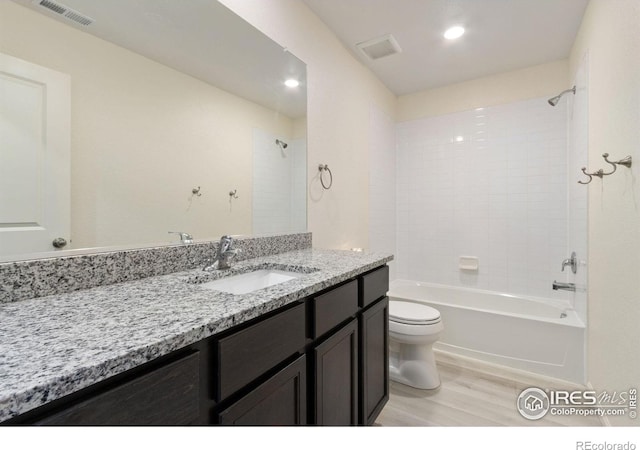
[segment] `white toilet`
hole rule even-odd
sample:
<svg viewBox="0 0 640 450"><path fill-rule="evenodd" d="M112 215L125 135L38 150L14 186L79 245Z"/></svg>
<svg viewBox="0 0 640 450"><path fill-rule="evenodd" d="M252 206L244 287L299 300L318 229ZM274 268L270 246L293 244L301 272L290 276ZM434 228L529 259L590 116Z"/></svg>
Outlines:
<svg viewBox="0 0 640 450"><path fill-rule="evenodd" d="M440 379L437 369L432 347L439 337L441 332L444 328L438 310L423 304L400 300L390 300L389 305L389 375L392 380L420 389L436 389L440 384Z"/></svg>

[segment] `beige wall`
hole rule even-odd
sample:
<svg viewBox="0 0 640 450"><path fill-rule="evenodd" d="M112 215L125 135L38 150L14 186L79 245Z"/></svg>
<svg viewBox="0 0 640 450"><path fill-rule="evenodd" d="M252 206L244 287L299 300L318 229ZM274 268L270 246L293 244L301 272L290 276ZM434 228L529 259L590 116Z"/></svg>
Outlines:
<svg viewBox="0 0 640 450"><path fill-rule="evenodd" d="M570 57L572 75L576 71L584 54L588 51L589 69L589 169L594 170L605 167L601 154L607 151L615 161L629 155L633 156L633 166L630 170L622 167L613 175L602 180L595 179L589 186L588 325L588 379L595 388L610 391L640 387L640 361L638 346L640 339L640 186L637 181L640 170L640 26L640 2L636 0L591 0L585 15ZM614 425L638 425L638 419L630 420L626 417L609 419Z"/></svg>
<svg viewBox="0 0 640 450"><path fill-rule="evenodd" d="M327 248L368 247L368 182L369 124L370 108L374 104L391 116L395 116L396 97L367 69L355 59L321 21L300 0L221 0L224 4L275 41L288 49L307 64L308 94L308 165L309 171L308 228L313 234L313 246ZM317 177L319 163L328 164L334 175L334 185L329 191L323 191Z"/></svg>
<svg viewBox="0 0 640 450"><path fill-rule="evenodd" d="M397 121L401 122L469 110L479 107L493 106L523 100L547 96L551 97L568 88L569 79L568 74L568 60L562 60L518 70L494 75L398 97Z"/></svg>
<svg viewBox="0 0 640 450"><path fill-rule="evenodd" d="M292 120L124 49L62 24L11 2L0 1L0 51L70 75L72 92L71 164L72 168L72 238L74 248L100 246L168 242L177 242L179 238L166 234L170 230L188 231L198 239L214 239L223 234L251 234L252 127L256 127L280 136L291 136L294 128ZM236 188L239 196L230 211L228 192ZM192 188L201 186L202 195L189 203Z"/></svg>

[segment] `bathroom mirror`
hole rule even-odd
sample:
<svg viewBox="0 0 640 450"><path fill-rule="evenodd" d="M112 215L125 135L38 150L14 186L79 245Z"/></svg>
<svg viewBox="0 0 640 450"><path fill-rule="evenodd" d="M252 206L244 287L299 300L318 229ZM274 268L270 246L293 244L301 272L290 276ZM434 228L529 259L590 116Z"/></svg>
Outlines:
<svg viewBox="0 0 640 450"><path fill-rule="evenodd" d="M195 240L217 240L222 234L255 235L306 231L306 65L221 4L211 0L160 1L156 0L16 0L0 2L0 53L7 63L0 68L3 107L0 111L0 133L15 126L7 93L17 81L36 86L37 96L49 86L11 73L17 61L29 70L37 68L68 78L68 93L54 94L65 100L70 111L67 131L39 113L28 116L42 130L37 138L33 169L25 170L23 176L9 168L8 161L21 168L3 135L0 157L6 172L13 171L13 181L0 181L1 191L12 193L0 197L0 261L77 253L76 249L100 250L180 243L180 236L169 231L190 233ZM39 141L43 135L69 135L68 162L61 157L49 162ZM24 230L42 231L47 214L69 210L68 228L37 240ZM67 170L68 205L53 207L45 184ZM51 246L54 237L61 237L68 243L57 251ZM285 86L285 80L296 80L298 86ZM66 169L52 169L46 164L63 165ZM40 108L46 108L47 100L43 96Z"/></svg>

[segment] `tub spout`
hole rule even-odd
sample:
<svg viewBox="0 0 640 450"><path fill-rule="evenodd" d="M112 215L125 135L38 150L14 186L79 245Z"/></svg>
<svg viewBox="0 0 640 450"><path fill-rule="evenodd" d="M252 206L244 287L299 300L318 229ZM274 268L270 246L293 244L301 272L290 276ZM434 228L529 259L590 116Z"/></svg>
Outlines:
<svg viewBox="0 0 640 450"><path fill-rule="evenodd" d="M576 288L574 283L568 283L558 282L554 280L553 283L553 290L564 290L571 291L575 292Z"/></svg>

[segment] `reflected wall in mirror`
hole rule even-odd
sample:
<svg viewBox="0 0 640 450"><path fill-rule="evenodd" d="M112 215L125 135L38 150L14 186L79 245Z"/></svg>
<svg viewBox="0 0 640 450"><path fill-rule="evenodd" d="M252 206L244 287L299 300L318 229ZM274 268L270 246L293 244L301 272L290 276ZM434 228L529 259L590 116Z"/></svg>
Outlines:
<svg viewBox="0 0 640 450"><path fill-rule="evenodd" d="M54 238L63 237L69 243L64 249L127 247L179 243L179 238L168 231L188 232L197 240L216 240L223 234L256 234L306 231L306 65L222 5L212 0L183 0L176 2L113 0L64 0L55 4L80 13L93 23L83 26L30 0L0 1L0 53L69 77L70 226L68 235L52 235L46 241L47 248L8 248L24 231L42 227L37 218L16 215L25 208L0 208L0 261L45 256ZM16 159L5 135L15 119L7 116L12 109L3 93L0 121L0 163ZM16 183L5 180L0 180L2 192L16 191ZM285 87L284 80L292 78L301 82L296 88ZM16 196L2 196L4 207L15 201ZM42 201L30 210L43 211L49 202ZM275 142L276 138L289 144L283 151ZM271 198L255 198L256 193L272 194ZM255 162L261 157L264 164L257 171ZM52 175L39 169L43 179ZM46 154L48 147L43 144L39 150ZM268 149L262 143L272 140Z"/></svg>

